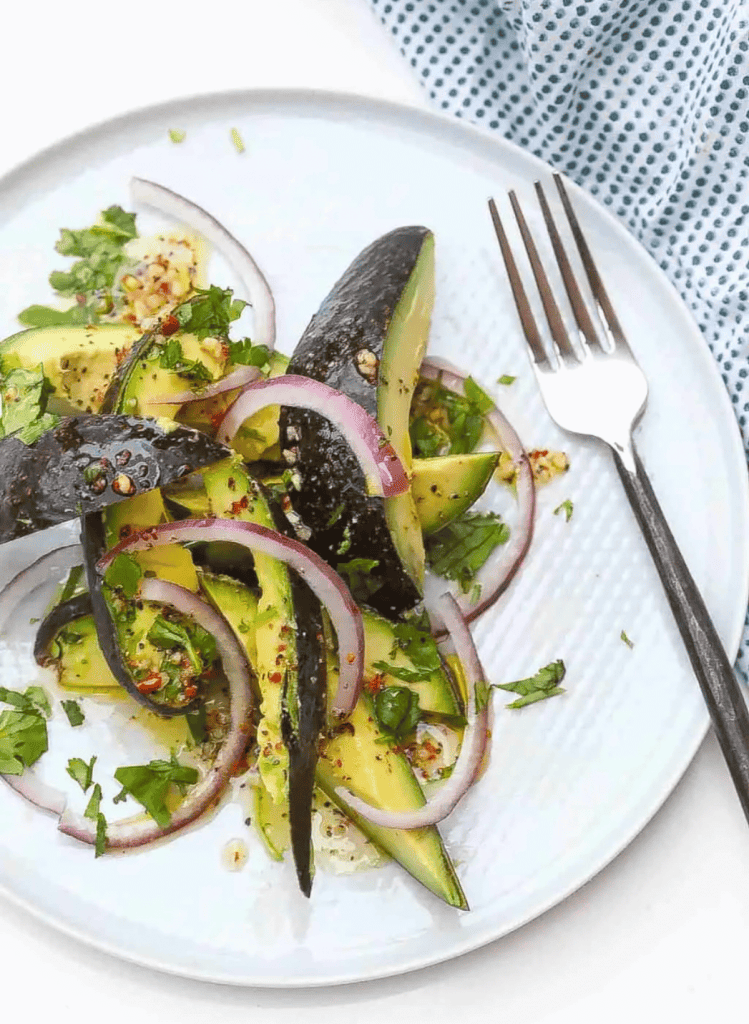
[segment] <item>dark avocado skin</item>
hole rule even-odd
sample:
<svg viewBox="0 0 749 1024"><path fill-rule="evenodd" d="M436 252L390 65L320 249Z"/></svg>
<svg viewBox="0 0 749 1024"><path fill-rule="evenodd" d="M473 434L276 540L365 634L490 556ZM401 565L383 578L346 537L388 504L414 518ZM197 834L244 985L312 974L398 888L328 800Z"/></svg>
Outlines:
<svg viewBox="0 0 749 1024"><path fill-rule="evenodd" d="M394 617L413 607L420 598L419 591L401 565L385 519L383 498L366 495L363 473L340 432L325 419L314 413L283 407L279 421L281 446L289 463L301 473L301 488L291 492L292 505L313 534L307 543L332 566L357 558L380 559L369 577L379 585L375 593L361 596L363 601L386 616ZM377 240L361 252L332 289L305 330L286 371L319 380L348 395L374 417L377 412L377 380L360 372L356 357L363 350L371 351L379 363L393 313L429 232L424 226L400 227ZM332 514L343 503L345 507L337 521L330 525Z"/></svg>
<svg viewBox="0 0 749 1024"><path fill-rule="evenodd" d="M298 726L295 730L287 712L282 719L282 737L289 753L289 816L291 845L299 886L305 896L310 897L312 883L311 850L312 801L315 782L315 769L318 757L318 745L325 723L327 684L322 614L320 602L310 589L294 572L289 572L296 620L298 715Z"/></svg>
<svg viewBox="0 0 749 1024"><path fill-rule="evenodd" d="M195 430L181 427L167 433L154 421L115 415L68 417L30 446L11 436L0 442L0 543L59 524L177 480L188 473L225 458L228 449Z"/></svg>

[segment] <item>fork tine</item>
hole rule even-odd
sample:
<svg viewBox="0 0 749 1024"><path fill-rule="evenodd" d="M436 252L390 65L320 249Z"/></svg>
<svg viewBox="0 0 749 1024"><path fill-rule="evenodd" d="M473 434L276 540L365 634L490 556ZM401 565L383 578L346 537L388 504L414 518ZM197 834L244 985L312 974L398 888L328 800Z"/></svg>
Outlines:
<svg viewBox="0 0 749 1024"><path fill-rule="evenodd" d="M535 188L547 229L573 313L579 329L591 347L601 348L601 343L577 283L550 209L541 182L535 181Z"/></svg>
<svg viewBox="0 0 749 1024"><path fill-rule="evenodd" d="M590 286L601 316L615 342L619 345L629 347L623 330L614 310L573 208L561 176L557 172L553 176L579 252Z"/></svg>
<svg viewBox="0 0 749 1024"><path fill-rule="evenodd" d="M569 338L559 309L554 297L548 280L531 234L514 191L509 191L509 197L528 256L553 339L561 355L576 362L578 358Z"/></svg>
<svg viewBox="0 0 749 1024"><path fill-rule="evenodd" d="M490 197L488 205L512 290L518 312L526 339L532 352L535 363L540 366L548 365L548 357L536 325L535 318L532 311L505 232L493 198Z"/></svg>

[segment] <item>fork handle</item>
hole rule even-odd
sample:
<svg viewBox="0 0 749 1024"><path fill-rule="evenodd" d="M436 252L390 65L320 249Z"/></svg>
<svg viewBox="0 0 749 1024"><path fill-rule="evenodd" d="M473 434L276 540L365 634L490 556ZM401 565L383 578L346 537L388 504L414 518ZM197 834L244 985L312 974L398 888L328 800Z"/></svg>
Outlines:
<svg viewBox="0 0 749 1024"><path fill-rule="evenodd" d="M702 598L667 523L639 457L632 451L634 471L628 468L617 451L613 450L616 465L629 500L657 568L709 711L715 731L745 814L749 821L749 711L735 674Z"/></svg>

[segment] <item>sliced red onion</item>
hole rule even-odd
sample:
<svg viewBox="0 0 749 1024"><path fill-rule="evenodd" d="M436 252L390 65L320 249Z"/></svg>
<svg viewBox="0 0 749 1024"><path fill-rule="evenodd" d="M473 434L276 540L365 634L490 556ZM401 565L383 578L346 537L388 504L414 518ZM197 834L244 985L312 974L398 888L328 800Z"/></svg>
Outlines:
<svg viewBox="0 0 749 1024"><path fill-rule="evenodd" d="M50 551L22 570L7 584L0 594L0 633L2 633L21 602L39 587L74 567L82 564L83 556L80 544L71 544ZM59 815L64 811L67 797L62 791L46 784L35 775L32 768L19 775L2 774L4 781L21 796L40 809Z"/></svg>
<svg viewBox="0 0 749 1024"><path fill-rule="evenodd" d="M458 604L469 622L474 620L496 601L510 583L524 559L531 543L534 527L536 499L534 478L529 458L515 430L500 410L494 404L485 417L500 445L512 458L516 471L515 489L518 508L518 520L512 530L508 543L497 548L476 576L475 582L481 587L480 601L472 605L469 595L455 594ZM448 390L465 397L464 386L466 375L443 360L429 359L422 362L420 374L423 378L438 382ZM444 581L433 578L425 583L426 594L431 598L444 588ZM436 630L440 630L441 624L438 620L431 623Z"/></svg>
<svg viewBox="0 0 749 1024"><path fill-rule="evenodd" d="M13 790L33 805L40 809L59 816L65 811L67 797L62 791L45 783L35 775L33 769L27 769L20 775L3 774L3 779Z"/></svg>
<svg viewBox="0 0 749 1024"><path fill-rule="evenodd" d="M157 525L129 536L107 552L97 565L101 573L122 551L136 551L167 544L212 541L236 543L284 562L301 576L328 610L338 641L340 669L339 685L330 709L338 715L348 714L356 704L362 687L364 655L364 634L361 613L344 582L319 556L299 542L256 524L240 520L220 519L186 520Z"/></svg>
<svg viewBox="0 0 749 1024"><path fill-rule="evenodd" d="M266 279L248 251L219 221L201 207L162 185L141 178L133 177L130 184L131 196L134 202L150 206L167 216L185 223L203 235L212 246L222 253L242 281L246 292L246 298L253 310L254 318L253 344L264 345L271 351L275 345L275 306L273 297Z"/></svg>
<svg viewBox="0 0 749 1024"><path fill-rule="evenodd" d="M252 706L251 671L243 649L222 615L194 593L171 582L146 577L142 582L140 594L144 600L170 605L199 624L213 636L229 684L230 710L229 731L214 761L202 779L192 786L166 826L161 826L153 819L143 815L108 823L106 831L106 849L130 849L148 844L180 830L197 819L219 800L247 746L251 725ZM60 818L59 831L88 844L96 843L96 823L80 814L65 809Z"/></svg>
<svg viewBox="0 0 749 1024"><path fill-rule="evenodd" d="M368 493L391 498L408 490L410 483L402 462L374 419L357 403L344 394L324 383L301 375L284 375L268 380L260 381L247 387L230 407L223 419L217 432L217 439L226 444L230 443L245 420L263 408L275 405L306 409L324 416L341 432L358 460L365 475Z"/></svg>
<svg viewBox="0 0 749 1024"><path fill-rule="evenodd" d="M56 548L42 556L21 571L9 581L0 593L0 634L4 631L6 625L22 600L39 587L58 576L83 563L83 553L79 543Z"/></svg>
<svg viewBox="0 0 749 1024"><path fill-rule="evenodd" d="M450 813L471 786L480 768L488 739L489 710L485 690L486 685L485 676L467 623L455 599L448 593L444 593L437 599L435 612L444 623L456 652L464 667L468 689L465 728L459 754L450 776L433 796L420 809L393 811L377 808L358 797L344 787L335 788L336 796L346 805L372 823L381 827L411 830L436 824Z"/></svg>
<svg viewBox="0 0 749 1024"><path fill-rule="evenodd" d="M145 404L150 405L162 404L171 405L180 405L205 400L243 387L257 380L261 375L260 368L253 366L240 366L229 374L217 381L208 384L199 391L183 391L176 394L168 394L156 396L146 399Z"/></svg>

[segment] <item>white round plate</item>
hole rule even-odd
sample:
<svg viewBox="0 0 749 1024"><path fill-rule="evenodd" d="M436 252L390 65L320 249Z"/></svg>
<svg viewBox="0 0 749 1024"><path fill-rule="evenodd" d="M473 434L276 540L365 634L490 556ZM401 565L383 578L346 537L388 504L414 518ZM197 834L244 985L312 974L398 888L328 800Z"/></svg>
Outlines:
<svg viewBox="0 0 749 1024"><path fill-rule="evenodd" d="M566 694L516 712L503 708L510 696L494 692L495 721L489 770L441 829L472 908L462 913L444 906L394 865L347 877L318 872L310 901L298 895L290 866L271 863L245 824L243 808L231 802L201 827L140 855L101 857L58 835L53 819L29 809L9 788L0 788L0 883L6 894L66 932L129 960L190 977L257 986L323 985L382 977L447 959L496 939L562 900L602 868L637 834L673 788L705 735L707 714L656 576L607 452L595 442L561 435L547 417L528 363L486 207L492 193L506 211L506 190L516 188L542 238L531 182L549 177L549 168L510 144L453 120L364 99L304 92L257 92L196 98L138 112L68 139L6 177L0 190L0 335L14 333L18 310L51 299L46 275L68 262L52 250L59 227L84 227L113 202L129 209L128 181L134 175L156 180L207 208L250 248L272 285L279 311L279 348L289 353L322 298L353 257L374 238L400 224L423 223L436 231L437 297L431 350L467 367L502 403L528 448L564 449L572 468L540 493L535 544L517 581L474 630L490 682L523 678L558 657L567 663ZM616 221L576 188L574 200L613 300L650 382L651 399L637 440L651 479L731 656L737 649L747 603L748 551L746 466L734 417L715 364L683 305L652 261ZM58 709L52 725L60 744L42 762L48 777L64 778L65 757L100 755L100 766L115 765L124 747L105 748L110 725L100 706L91 705L90 728L71 730ZM32 627L19 620L1 648L2 683L12 686L39 675L28 654ZM0 570L6 579L51 539L42 536L0 549ZM226 843L239 836L249 844L246 868L230 873L221 860ZM238 287L230 270L216 256L211 281ZM151 212L138 211L144 232L165 223ZM571 521L552 511L568 498L575 504ZM239 154L229 136L236 127L247 149ZM181 145L169 141L170 128L187 133ZM496 383L501 375L517 376L510 386Z"/></svg>

